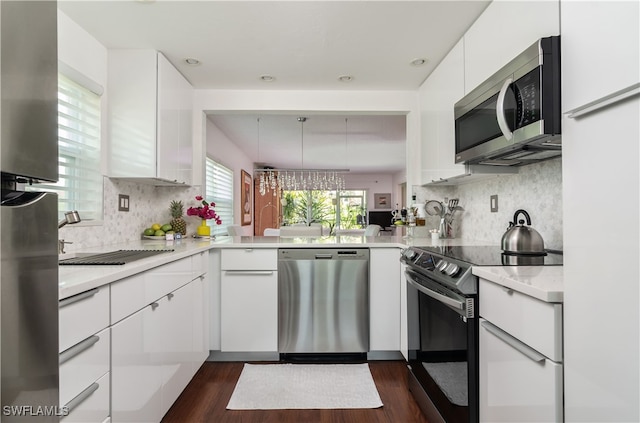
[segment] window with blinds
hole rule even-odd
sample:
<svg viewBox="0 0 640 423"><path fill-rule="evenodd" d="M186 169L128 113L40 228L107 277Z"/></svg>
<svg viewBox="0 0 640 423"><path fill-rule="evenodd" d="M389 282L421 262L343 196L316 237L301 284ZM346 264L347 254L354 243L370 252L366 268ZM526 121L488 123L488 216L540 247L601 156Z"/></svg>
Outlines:
<svg viewBox="0 0 640 423"><path fill-rule="evenodd" d="M59 73L58 82L58 159L59 178L57 183L39 184L31 189L58 193L58 208L59 220L63 217L65 211L74 210L78 211L83 221L96 220L102 220L103 177L101 173L100 132L100 96L69 78Z"/></svg>
<svg viewBox="0 0 640 423"><path fill-rule="evenodd" d="M211 228L211 235L225 235L227 232L227 226L233 224L233 171L209 158L206 158L206 169L205 196L208 202L216 203L215 210L222 220L222 225L217 225L209 219L207 222Z"/></svg>

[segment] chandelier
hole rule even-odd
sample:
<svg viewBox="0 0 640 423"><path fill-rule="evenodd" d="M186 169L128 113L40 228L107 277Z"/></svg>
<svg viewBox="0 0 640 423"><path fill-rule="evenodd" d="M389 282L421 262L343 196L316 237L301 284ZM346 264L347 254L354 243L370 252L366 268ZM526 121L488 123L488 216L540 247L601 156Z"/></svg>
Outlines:
<svg viewBox="0 0 640 423"><path fill-rule="evenodd" d="M344 173L349 172L349 169L304 169L304 124L308 118L299 116L297 119L301 126L301 168L297 169L279 169L267 167L254 169L254 177L258 178L260 195L264 196L270 193L274 196L282 195L282 191L299 190L333 190L337 191L344 190L346 186L345 184ZM346 124L347 120L345 118L345 149L346 147L347 137ZM259 118L258 121L258 156L260 147L259 140Z"/></svg>

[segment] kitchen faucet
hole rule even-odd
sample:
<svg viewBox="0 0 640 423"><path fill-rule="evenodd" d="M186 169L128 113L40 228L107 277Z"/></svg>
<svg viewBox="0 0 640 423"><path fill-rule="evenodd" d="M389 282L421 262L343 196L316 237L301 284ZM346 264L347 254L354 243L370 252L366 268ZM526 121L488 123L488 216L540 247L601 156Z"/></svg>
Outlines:
<svg viewBox="0 0 640 423"><path fill-rule="evenodd" d="M80 214L76 211L69 211L64 214L65 218L61 220L58 224L58 230L67 224L73 224L81 222ZM63 239L58 239L58 250L59 254L65 254L64 247L65 244L71 244L74 242L67 242Z"/></svg>

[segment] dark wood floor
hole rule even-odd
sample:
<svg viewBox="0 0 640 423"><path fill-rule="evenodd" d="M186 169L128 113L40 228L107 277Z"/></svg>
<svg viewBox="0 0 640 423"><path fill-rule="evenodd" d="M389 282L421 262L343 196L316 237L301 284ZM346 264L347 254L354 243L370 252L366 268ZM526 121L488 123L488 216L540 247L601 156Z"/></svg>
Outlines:
<svg viewBox="0 0 640 423"><path fill-rule="evenodd" d="M163 423L211 422L220 423L376 423L428 423L413 399L407 387L407 374L406 363L399 361L369 361L372 375L384 406L377 409L321 410L226 410L226 406L232 394L243 367L242 362L205 362L188 386L162 420Z"/></svg>

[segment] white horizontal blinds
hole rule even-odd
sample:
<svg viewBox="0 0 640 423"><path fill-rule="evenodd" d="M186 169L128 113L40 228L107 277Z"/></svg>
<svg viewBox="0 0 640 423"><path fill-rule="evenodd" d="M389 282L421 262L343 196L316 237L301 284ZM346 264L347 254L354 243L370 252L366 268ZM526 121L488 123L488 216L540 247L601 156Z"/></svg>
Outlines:
<svg viewBox="0 0 640 423"><path fill-rule="evenodd" d="M233 171L207 157L206 162L206 187L205 196L208 202L216 203L215 210L220 217L223 224L217 225L209 219L208 223L211 228L211 235L223 235L227 233L227 226L233 224Z"/></svg>
<svg viewBox="0 0 640 423"><path fill-rule="evenodd" d="M54 184L41 184L33 189L57 192L59 197L58 210L61 219L64 212L70 210L77 210L83 220L102 220L103 180L100 163L100 96L63 75L59 73L58 84L58 155L59 177L58 182Z"/></svg>

